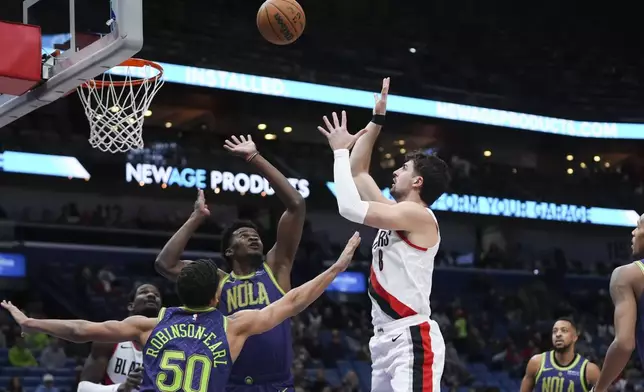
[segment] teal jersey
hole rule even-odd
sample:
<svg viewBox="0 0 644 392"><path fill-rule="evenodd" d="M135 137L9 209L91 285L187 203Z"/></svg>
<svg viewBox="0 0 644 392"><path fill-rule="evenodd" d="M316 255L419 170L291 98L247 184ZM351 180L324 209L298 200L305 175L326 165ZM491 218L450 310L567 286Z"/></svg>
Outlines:
<svg viewBox="0 0 644 392"><path fill-rule="evenodd" d="M557 363L554 355L554 351L549 351L542 354L541 364L535 380L534 392L588 392L589 388L586 381L586 369L589 361L577 353L572 362L566 366Z"/></svg>
<svg viewBox="0 0 644 392"><path fill-rule="evenodd" d="M143 349L143 358L144 376L140 391L176 392L180 391L203 392L223 392L233 366L226 334L227 318L215 308L193 309L182 307L180 308L162 308L159 317L159 322L150 335Z"/></svg>

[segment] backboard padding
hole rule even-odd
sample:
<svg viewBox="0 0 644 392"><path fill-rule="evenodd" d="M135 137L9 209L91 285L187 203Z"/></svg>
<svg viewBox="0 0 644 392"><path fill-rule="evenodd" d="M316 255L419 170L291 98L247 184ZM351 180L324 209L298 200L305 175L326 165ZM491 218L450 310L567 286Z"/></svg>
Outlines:
<svg viewBox="0 0 644 392"><path fill-rule="evenodd" d="M55 64L48 80L24 95L16 97L4 95L0 95L0 128L33 111L62 97L79 86L86 81L99 75L111 68L132 57L142 49L143 43L143 17L142 0L115 0L116 20L113 24L113 31L77 52L67 51Z"/></svg>

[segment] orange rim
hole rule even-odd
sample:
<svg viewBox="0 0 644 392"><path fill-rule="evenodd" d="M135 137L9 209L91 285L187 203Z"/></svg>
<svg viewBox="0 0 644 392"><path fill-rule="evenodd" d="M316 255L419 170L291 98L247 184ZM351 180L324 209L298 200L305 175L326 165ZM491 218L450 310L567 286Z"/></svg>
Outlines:
<svg viewBox="0 0 644 392"><path fill-rule="evenodd" d="M145 68L145 66L149 66L159 71L157 75L149 78L145 78L128 81L107 81L89 80L83 84L83 87L90 87L101 88L111 86L120 87L131 86L129 85L137 86L142 84L147 81L155 81L163 75L163 68L158 64L154 62L142 59L129 58L117 66Z"/></svg>

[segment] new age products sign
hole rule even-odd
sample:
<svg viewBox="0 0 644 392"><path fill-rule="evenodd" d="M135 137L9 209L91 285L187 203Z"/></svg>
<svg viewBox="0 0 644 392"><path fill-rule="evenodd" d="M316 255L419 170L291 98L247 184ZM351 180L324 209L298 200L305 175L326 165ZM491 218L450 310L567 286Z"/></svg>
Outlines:
<svg viewBox="0 0 644 392"><path fill-rule="evenodd" d="M256 194L263 194L271 197L275 192L266 178L256 174L236 173L225 171L175 167L169 166L158 166L150 164L136 164L126 163L126 182L134 182L144 185L152 184L204 189L210 188L216 191ZM295 189L299 191L303 198L307 198L310 194L309 181L305 179L288 178L288 180Z"/></svg>

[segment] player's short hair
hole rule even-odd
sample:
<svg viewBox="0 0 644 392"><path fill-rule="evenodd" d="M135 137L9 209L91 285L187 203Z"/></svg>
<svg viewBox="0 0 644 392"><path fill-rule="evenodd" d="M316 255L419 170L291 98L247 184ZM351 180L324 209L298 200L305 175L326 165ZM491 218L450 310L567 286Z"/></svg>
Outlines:
<svg viewBox="0 0 644 392"><path fill-rule="evenodd" d="M143 283L141 284L133 287L133 288L130 292L128 298L128 303L133 303L136 297L138 291L142 286L149 285L155 287L160 294L160 292L159 288L154 284L150 283Z"/></svg>
<svg viewBox="0 0 644 392"><path fill-rule="evenodd" d="M182 304L188 307L206 307L210 305L217 292L219 283L218 269L215 263L205 260L198 260L191 263L186 264L181 270L177 278L176 285L176 292Z"/></svg>
<svg viewBox="0 0 644 392"><path fill-rule="evenodd" d="M414 172L419 176L423 178L423 184L420 193L421 199L429 206L435 202L440 196L448 190L451 179L448 165L440 158L434 154L429 154L419 150L408 153L405 157L406 161L412 161L414 166Z"/></svg>
<svg viewBox="0 0 644 392"><path fill-rule="evenodd" d="M253 229L258 232L260 232L258 228L252 221L248 220L236 220L229 226L225 229L222 235L221 246L221 253L226 262L231 266L231 261L226 255L226 250L230 245L232 238L234 232L241 228L249 228Z"/></svg>
<svg viewBox="0 0 644 392"><path fill-rule="evenodd" d="M578 329L577 325L574 320L570 317L559 317L556 321L555 319L555 323L559 321L564 321L570 323L574 330L577 331L578 331Z"/></svg>

